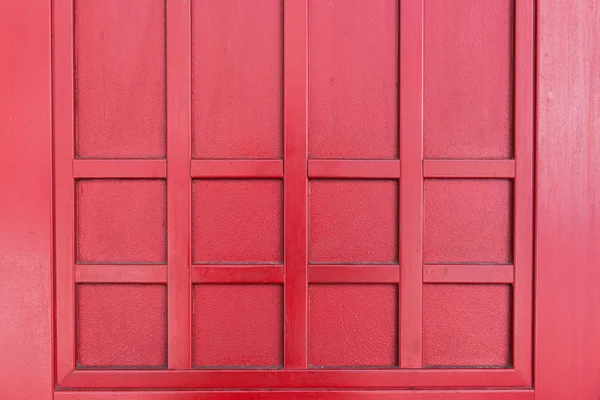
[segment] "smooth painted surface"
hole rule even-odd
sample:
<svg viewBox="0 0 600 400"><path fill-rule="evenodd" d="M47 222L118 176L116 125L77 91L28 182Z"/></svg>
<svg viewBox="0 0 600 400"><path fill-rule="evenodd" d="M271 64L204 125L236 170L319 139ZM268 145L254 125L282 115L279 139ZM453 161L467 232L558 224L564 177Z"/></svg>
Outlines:
<svg viewBox="0 0 600 400"><path fill-rule="evenodd" d="M0 109L0 269L2 276L0 283L0 398L15 400L48 400L52 398L52 358L51 314L52 299L51 246L52 240L51 195L51 107L50 32L50 2L46 0L31 2L9 0L0 2Z"/></svg>
<svg viewBox="0 0 600 400"><path fill-rule="evenodd" d="M600 6L596 0L548 0L539 2L538 95L538 169L537 214L536 367L536 400L597 400L600 396L600 149Z"/></svg>

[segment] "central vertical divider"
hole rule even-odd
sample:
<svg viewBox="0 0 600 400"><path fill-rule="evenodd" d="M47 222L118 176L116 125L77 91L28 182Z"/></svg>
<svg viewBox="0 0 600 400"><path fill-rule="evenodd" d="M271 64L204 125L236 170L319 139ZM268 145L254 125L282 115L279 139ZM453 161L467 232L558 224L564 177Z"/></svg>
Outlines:
<svg viewBox="0 0 600 400"><path fill-rule="evenodd" d="M400 282L399 363L401 368L422 368L422 294L423 276L422 247L423 237L422 233L423 209L423 0L400 0L400 53L399 67L400 77L399 103L400 107L399 117L400 137L400 227L399 231L400 257Z"/></svg>
<svg viewBox="0 0 600 400"><path fill-rule="evenodd" d="M284 367L292 369L304 369L308 367L307 355L308 337L307 333L308 295L307 267L308 259L307 253L308 241L307 221L308 183L307 167L308 83L308 0L284 0L284 33L283 48L284 60L283 64L284 76L284 242L285 285L284 290Z"/></svg>
<svg viewBox="0 0 600 400"><path fill-rule="evenodd" d="M191 369L191 296L190 263L190 224L191 216L190 209L191 185L190 176L191 152L190 148L191 124L191 9L190 0L168 0L166 4L166 31L167 141L167 208L168 296L168 369Z"/></svg>

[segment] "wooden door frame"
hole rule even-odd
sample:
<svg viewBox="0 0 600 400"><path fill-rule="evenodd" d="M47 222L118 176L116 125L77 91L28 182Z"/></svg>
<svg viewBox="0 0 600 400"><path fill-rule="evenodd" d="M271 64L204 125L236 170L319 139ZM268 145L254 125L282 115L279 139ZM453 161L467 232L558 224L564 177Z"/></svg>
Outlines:
<svg viewBox="0 0 600 400"><path fill-rule="evenodd" d="M594 0L541 0L538 7L537 132L536 254L534 387L536 400L570 399L593 400L600 394L600 359L597 339L600 335L600 245L599 192L591 187L599 184L597 122L592 115L600 104L600 74L597 67L600 57L593 46L600 41L600 12ZM84 397L73 391L54 395L53 334L52 172L51 0L24 1L3 0L0 13L0 56L9 63L0 64L0 182L2 189L0 201L2 279L0 285L0 353L3 357L0 369L0 394L10 399L117 399L121 398L162 399L167 392L121 392L90 392ZM522 400L535 398L533 391L378 391L326 392L327 399L453 399ZM319 398L323 392L252 392L251 398L274 399L308 396ZM210 398L250 398L250 392L214 392ZM182 400L198 398L198 392L169 392L169 398Z"/></svg>

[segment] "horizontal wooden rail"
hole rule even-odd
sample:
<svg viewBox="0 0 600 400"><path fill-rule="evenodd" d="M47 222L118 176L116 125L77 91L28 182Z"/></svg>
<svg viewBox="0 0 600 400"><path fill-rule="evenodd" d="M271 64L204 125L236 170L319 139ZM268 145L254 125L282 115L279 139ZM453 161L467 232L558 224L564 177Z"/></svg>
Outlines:
<svg viewBox="0 0 600 400"><path fill-rule="evenodd" d="M314 390L224 390L213 391L205 390L177 391L173 390L157 391L138 390L134 391L127 391L127 399L134 400L252 400L295 400L300 399L323 400L448 400L534 400L534 391L530 389L520 390L410 390L405 391L389 390L334 390L330 391ZM112 400L117 399L124 395L122 391L55 391L54 400Z"/></svg>
<svg viewBox="0 0 600 400"><path fill-rule="evenodd" d="M75 269L75 282L80 283L144 283L167 284L167 266L154 264L76 264ZM279 284L283 283L283 265L232 265L212 264L210 265L192 265L191 270L192 283L275 283Z"/></svg>
<svg viewBox="0 0 600 400"><path fill-rule="evenodd" d="M270 283L283 284L284 272L283 265L192 265L192 283Z"/></svg>
<svg viewBox="0 0 600 400"><path fill-rule="evenodd" d="M191 178L283 178L283 160L205 160L191 159Z"/></svg>
<svg viewBox="0 0 600 400"><path fill-rule="evenodd" d="M167 284L167 266L160 264L75 264L75 282L80 283L144 283ZM196 264L191 267L192 283L283 283L284 277L283 265L271 264ZM502 265L464 264L435 265L425 264L423 270L423 282L428 283L469 283L510 284L514 282L514 265ZM398 283L400 267L396 264L372 264L350 265L310 264L308 270L308 283Z"/></svg>
<svg viewBox="0 0 600 400"><path fill-rule="evenodd" d="M308 274L309 283L393 283L397 284L399 280L399 265L387 265L375 264L373 265L309 265Z"/></svg>
<svg viewBox="0 0 600 400"><path fill-rule="evenodd" d="M321 179L334 178L376 179L398 179L400 175L400 162L397 160L342 160L320 159L312 159L308 161L308 177Z"/></svg>
<svg viewBox="0 0 600 400"><path fill-rule="evenodd" d="M487 283L510 284L514 283L514 265L455 265L451 265L424 265L423 274L423 281L427 283Z"/></svg>
<svg viewBox="0 0 600 400"><path fill-rule="evenodd" d="M425 160L423 166L424 178L431 178L506 178L510 179L515 177L515 160Z"/></svg>
<svg viewBox="0 0 600 400"><path fill-rule="evenodd" d="M128 159L119 160L111 159L75 159L73 162L73 174L74 178L102 178L106 179L111 178L165 178L167 169L166 166L166 160L162 159L142 159L144 160Z"/></svg>
<svg viewBox="0 0 600 400"><path fill-rule="evenodd" d="M75 267L75 281L78 283L144 283L167 284L167 265L145 264L138 265L126 264L77 264Z"/></svg>
<svg viewBox="0 0 600 400"><path fill-rule="evenodd" d="M284 388L288 389L341 388L346 389L359 388L372 389L389 388L434 388L438 389L449 388L468 388L519 387L524 385L524 380L517 371L510 369L359 369L333 370L321 369L307 370L270 370L75 370L60 384L60 388L87 389L128 389L151 388L161 389L186 388L218 389L231 387L241 389L271 389Z"/></svg>

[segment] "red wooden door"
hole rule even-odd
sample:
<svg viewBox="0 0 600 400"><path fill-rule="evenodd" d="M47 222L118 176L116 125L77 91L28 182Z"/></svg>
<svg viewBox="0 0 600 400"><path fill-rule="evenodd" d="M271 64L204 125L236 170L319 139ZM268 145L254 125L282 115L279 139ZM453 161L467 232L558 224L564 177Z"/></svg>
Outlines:
<svg viewBox="0 0 600 400"><path fill-rule="evenodd" d="M53 13L56 308L56 362L57 398L71 398L68 389L490 389L472 393L473 398L531 399L531 392L499 390L532 386L533 109L534 1L363 0L215 1L200 0L92 1L55 0Z"/></svg>

